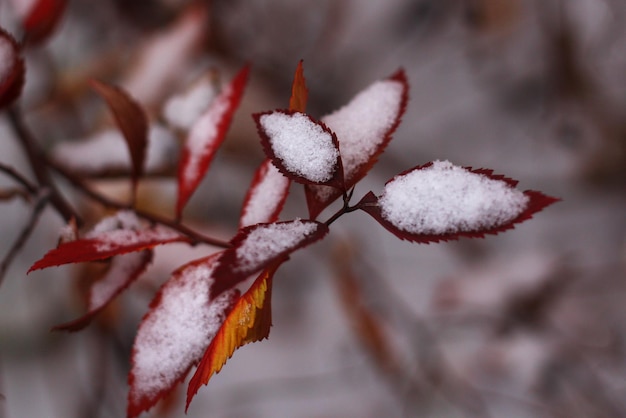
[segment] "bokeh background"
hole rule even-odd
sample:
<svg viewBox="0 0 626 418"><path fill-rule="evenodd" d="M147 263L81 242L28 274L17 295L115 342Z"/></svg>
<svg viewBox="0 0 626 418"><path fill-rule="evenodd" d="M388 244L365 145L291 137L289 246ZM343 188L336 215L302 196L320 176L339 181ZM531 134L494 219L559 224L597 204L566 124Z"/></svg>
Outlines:
<svg viewBox="0 0 626 418"><path fill-rule="evenodd" d="M55 34L44 46L26 52L27 82L21 103L27 123L50 156L111 126L105 107L88 86L91 78L122 84L159 120L164 101L207 71L225 82L245 63L252 63L252 77L226 142L185 213L185 221L204 232L227 239L235 232L241 204L253 172L263 158L250 113L287 106L294 69L302 58L310 92L308 110L316 118L336 109L372 82L404 67L411 86L409 107L393 140L370 175L356 187L355 199L372 190L377 193L394 174L435 159L447 159L458 165L490 168L519 180L521 189L535 189L564 199L510 232L484 239L421 246L399 241L364 214L352 213L334 224L326 240L296 254L278 272L274 286L272 331L269 340L243 347L194 399L188 417L626 417L626 192L626 2L619 0L219 0L203 2L179 0L72 0ZM137 326L156 290L178 265L216 249L175 245L157 249L154 266L87 329L75 334L49 333L50 327L82 315L85 290L103 266L69 266L26 275L29 266L56 243L63 221L51 210L44 212L33 235L8 272L0 290L0 417L124 417L130 352ZM171 217L175 199L175 145L159 169L141 184L140 206ZM15 199L0 203L0 252L5 254L30 219L30 203ZM0 115L0 161L30 175L30 168L4 116ZM128 182L113 173L87 174L94 187L120 200L127 199ZM27 0L0 0L0 25L15 33ZM145 417L183 416L184 386ZM105 213L59 180L61 189L92 223ZM282 218L307 216L302 191L294 185ZM11 181L0 177L0 187L12 188Z"/></svg>

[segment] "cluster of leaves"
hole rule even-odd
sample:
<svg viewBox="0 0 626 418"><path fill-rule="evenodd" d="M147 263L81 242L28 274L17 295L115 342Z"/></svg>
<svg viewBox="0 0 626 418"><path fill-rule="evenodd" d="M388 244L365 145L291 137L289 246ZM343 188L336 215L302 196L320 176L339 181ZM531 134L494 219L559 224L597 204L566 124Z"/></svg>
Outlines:
<svg viewBox="0 0 626 418"><path fill-rule="evenodd" d="M220 91L188 128L179 163L175 221L161 221L144 216L132 206L103 219L87 232L64 240L31 266L30 271L72 263L112 260L105 277L91 287L87 314L54 329L75 331L87 326L96 315L143 273L153 258L153 247L176 242L213 244L223 250L179 267L157 293L138 329L133 349L127 415L134 418L154 405L185 379L191 368L198 366L187 388L187 408L200 387L221 369L237 348L268 337L271 324L271 291L274 274L293 252L322 239L340 216L362 209L399 238L424 243L468 237L480 237L508 229L558 200L535 191L517 191L515 181L483 169L474 170L438 161L414 167L389 180L379 197L371 191L355 204L351 203L355 185L365 177L391 140L407 107L409 86L402 70L365 88L344 107L319 119L306 113L308 94L301 61L296 70L288 108L253 114L267 159L258 167L244 200L238 231L228 243L190 233L182 224L184 208L207 172L216 153L223 141L244 93L250 70L246 65ZM133 192L143 175L148 143L148 119L140 104L120 87L94 81L92 86L106 102L126 142L130 155ZM13 68L0 81L0 104L7 106L18 97L24 77L24 65L19 56L21 46L6 32L0 32L0 41L7 41L14 53ZM278 220L292 182L303 184L309 213L305 219ZM340 198L343 205L324 222L318 221L319 214ZM254 282L242 293L241 284L252 276Z"/></svg>

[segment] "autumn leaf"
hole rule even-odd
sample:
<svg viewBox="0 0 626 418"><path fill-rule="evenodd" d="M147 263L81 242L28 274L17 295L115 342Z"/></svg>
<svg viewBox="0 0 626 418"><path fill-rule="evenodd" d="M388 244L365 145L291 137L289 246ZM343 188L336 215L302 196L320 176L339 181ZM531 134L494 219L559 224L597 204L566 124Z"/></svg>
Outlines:
<svg viewBox="0 0 626 418"><path fill-rule="evenodd" d="M504 176L493 174L492 170L455 166L447 161L435 161L403 172L386 183L383 194L377 198L371 191L356 205L375 218L380 224L399 238L415 242L424 243L444 241L457 239L462 236L469 237L482 237L486 234L495 234L513 228L516 224L531 218L536 213L559 200L536 191L529 190L522 192L515 188L518 182Z"/></svg>
<svg viewBox="0 0 626 418"><path fill-rule="evenodd" d="M212 273L220 254L218 253L189 263L175 271L172 276L161 288L151 303L149 310L142 320L134 342L132 353L132 365L128 380L130 388L128 398L127 417L132 418L149 409L166 396L185 378L191 368L197 364L231 310L239 294L237 290L225 292L218 296L210 293L209 287L212 280Z"/></svg>
<svg viewBox="0 0 626 418"><path fill-rule="evenodd" d="M248 78L250 67L245 65L239 72L212 102L206 112L195 122L188 135L180 159L178 173L178 194L176 206L176 214L178 219L182 217L182 212L187 202L205 175L217 150L224 140L235 111L239 105Z"/></svg>
<svg viewBox="0 0 626 418"><path fill-rule="evenodd" d="M266 159L256 171L251 184L246 194L243 205L239 224L240 228L260 223L271 223L277 220L282 209L289 192L290 180L281 173L276 168L269 159Z"/></svg>
<svg viewBox="0 0 626 418"><path fill-rule="evenodd" d="M399 70L387 79L375 82L357 95L344 107L326 116L322 117L321 121L336 134L339 144L346 189L350 189L368 173L391 140L393 134L397 128L406 109L409 87L406 75L403 70ZM326 186L314 185L305 185L306 196L310 217L314 219L329 205L343 194L341 190L333 189Z"/></svg>
<svg viewBox="0 0 626 418"><path fill-rule="evenodd" d="M292 85L292 90L289 105L289 110L298 112L305 113L308 97L308 89L306 85L306 81L304 75L303 64L303 60L300 60L296 69Z"/></svg>
<svg viewBox="0 0 626 418"><path fill-rule="evenodd" d="M131 157L133 190L135 192L138 180L143 174L146 151L148 140L148 122L147 117L143 109L129 94L119 87L114 86L93 80L92 83L93 88L104 98L113 114L116 121L125 139Z"/></svg>
<svg viewBox="0 0 626 418"><path fill-rule="evenodd" d="M268 337L272 323L271 314L271 297L272 279L275 272L281 263L276 261L272 266L268 267L255 281L249 289L236 303L205 352L199 365L188 386L186 409L187 410L194 396L202 385L206 385L213 374L219 372L228 359L232 357L235 350L248 343L259 341Z"/></svg>
<svg viewBox="0 0 626 418"><path fill-rule="evenodd" d="M17 99L20 95L24 84L25 72L25 68L19 45L12 35L0 27L0 62L2 62L2 67L0 70L0 109L9 105Z"/></svg>
<svg viewBox="0 0 626 418"><path fill-rule="evenodd" d="M57 26L63 15L67 4L67 0L36 0L23 20L22 23L25 33L25 44L33 46L38 45L49 38Z"/></svg>

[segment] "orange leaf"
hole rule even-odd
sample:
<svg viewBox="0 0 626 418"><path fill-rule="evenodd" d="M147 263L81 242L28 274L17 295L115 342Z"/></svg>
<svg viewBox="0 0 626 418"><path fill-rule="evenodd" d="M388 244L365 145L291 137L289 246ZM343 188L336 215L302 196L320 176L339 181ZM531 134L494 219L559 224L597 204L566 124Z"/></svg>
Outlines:
<svg viewBox="0 0 626 418"><path fill-rule="evenodd" d="M126 141L131 158L132 166L132 175L133 189L136 189L137 182L143 173L146 150L148 142L148 122L147 117L143 109L129 94L119 87L92 80L92 87L104 98L113 114L116 121Z"/></svg>
<svg viewBox="0 0 626 418"><path fill-rule="evenodd" d="M187 410L192 399L202 385L206 385L213 374L218 373L237 348L249 343L259 341L268 337L271 325L271 289L273 276L282 261L276 262L258 277L250 288L236 303L207 349L196 371L189 384L187 394Z"/></svg>
<svg viewBox="0 0 626 418"><path fill-rule="evenodd" d="M305 114L308 95L308 89L306 85L306 82L303 71L303 60L300 60L296 69L292 85L292 91L289 104L289 111L297 111Z"/></svg>

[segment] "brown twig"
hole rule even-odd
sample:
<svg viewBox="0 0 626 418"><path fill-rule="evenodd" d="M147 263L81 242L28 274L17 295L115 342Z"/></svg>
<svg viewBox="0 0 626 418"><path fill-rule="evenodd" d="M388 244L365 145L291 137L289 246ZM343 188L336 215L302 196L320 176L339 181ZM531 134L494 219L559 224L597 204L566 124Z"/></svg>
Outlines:
<svg viewBox="0 0 626 418"><path fill-rule="evenodd" d="M0 172L4 173L10 177L18 183L31 194L37 194L37 186L32 183L25 177L20 173L16 171L13 167L0 163Z"/></svg>

